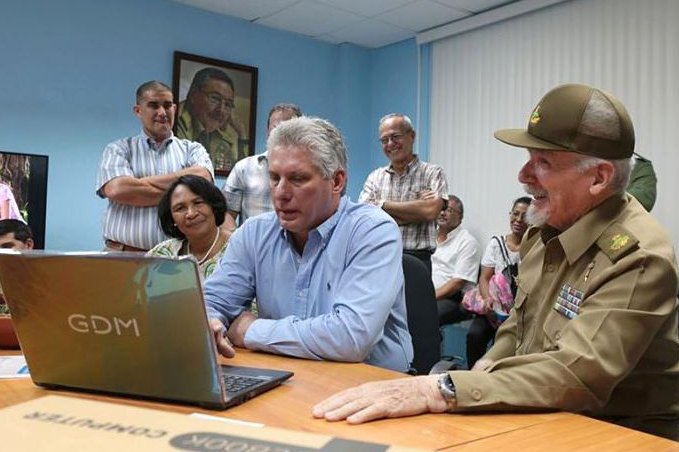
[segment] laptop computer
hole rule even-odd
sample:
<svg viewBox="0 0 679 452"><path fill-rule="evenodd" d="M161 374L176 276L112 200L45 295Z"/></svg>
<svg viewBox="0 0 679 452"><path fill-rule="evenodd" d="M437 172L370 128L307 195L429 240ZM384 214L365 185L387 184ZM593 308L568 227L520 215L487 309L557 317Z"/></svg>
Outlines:
<svg viewBox="0 0 679 452"><path fill-rule="evenodd" d="M31 376L35 384L50 388L62 388L101 392L199 405L206 408L223 409L243 402L278 385L293 375L290 371L219 365L213 334L209 329L196 262L191 258L177 259L150 257L135 253L59 253L38 251L0 252L0 281ZM235 382L236 389L227 389L225 381Z"/></svg>

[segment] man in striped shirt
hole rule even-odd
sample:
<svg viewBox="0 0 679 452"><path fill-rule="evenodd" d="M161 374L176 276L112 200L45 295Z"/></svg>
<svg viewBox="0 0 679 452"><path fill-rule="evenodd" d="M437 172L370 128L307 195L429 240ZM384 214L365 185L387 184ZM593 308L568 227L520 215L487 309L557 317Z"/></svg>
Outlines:
<svg viewBox="0 0 679 452"><path fill-rule="evenodd" d="M136 103L132 109L142 124L142 132L136 136L119 139L106 146L103 153L97 178L97 195L110 201L103 219L103 232L106 250L127 251L147 251L165 238L158 221L157 204L168 186L182 175L193 174L213 181L213 165L207 152L201 144L175 137L172 131L176 110L171 89L160 81L150 81L141 85L136 92Z"/></svg>
<svg viewBox="0 0 679 452"><path fill-rule="evenodd" d="M404 114L393 113L383 117L379 123L379 140L385 154L390 161L390 165L374 170L368 177L359 198L359 202L374 204L388 213L397 223L402 233L404 252L415 256L422 260L431 272L431 256L436 248L436 220L440 212L447 207L448 188L444 171L440 166L420 161L417 155L413 153L413 146L416 135L410 119Z"/></svg>

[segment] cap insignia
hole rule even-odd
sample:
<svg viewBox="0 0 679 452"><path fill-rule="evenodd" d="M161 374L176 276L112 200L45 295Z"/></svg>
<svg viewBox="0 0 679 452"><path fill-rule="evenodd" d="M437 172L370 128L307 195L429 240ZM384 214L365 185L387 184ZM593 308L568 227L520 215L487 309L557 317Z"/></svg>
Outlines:
<svg viewBox="0 0 679 452"><path fill-rule="evenodd" d="M531 114L529 122L531 125L535 125L539 122L541 118L539 112L540 106L538 105Z"/></svg>

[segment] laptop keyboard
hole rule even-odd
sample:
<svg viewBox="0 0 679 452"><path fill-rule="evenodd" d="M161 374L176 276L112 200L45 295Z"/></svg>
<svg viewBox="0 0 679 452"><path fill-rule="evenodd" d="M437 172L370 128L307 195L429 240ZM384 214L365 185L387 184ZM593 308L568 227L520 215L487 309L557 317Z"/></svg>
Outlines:
<svg viewBox="0 0 679 452"><path fill-rule="evenodd" d="M261 383L265 380L259 378L242 376L232 375L224 375L224 379L225 387L227 392L238 392L249 388Z"/></svg>

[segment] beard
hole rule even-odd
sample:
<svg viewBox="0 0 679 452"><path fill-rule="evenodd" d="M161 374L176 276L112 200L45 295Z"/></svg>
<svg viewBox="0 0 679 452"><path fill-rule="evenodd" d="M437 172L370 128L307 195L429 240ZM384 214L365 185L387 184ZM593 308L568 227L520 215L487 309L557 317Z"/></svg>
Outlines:
<svg viewBox="0 0 679 452"><path fill-rule="evenodd" d="M533 202L528 206L526 213L526 222L531 225L536 227L540 227L544 226L549 218L550 212L548 209L538 209ZM529 185L525 184L524 189L526 193L532 196L543 196L547 194L543 191L535 188Z"/></svg>
<svg viewBox="0 0 679 452"><path fill-rule="evenodd" d="M526 222L531 225L537 227L541 227L545 225L549 217L549 213L546 209L540 210L533 204L530 204L526 212Z"/></svg>

